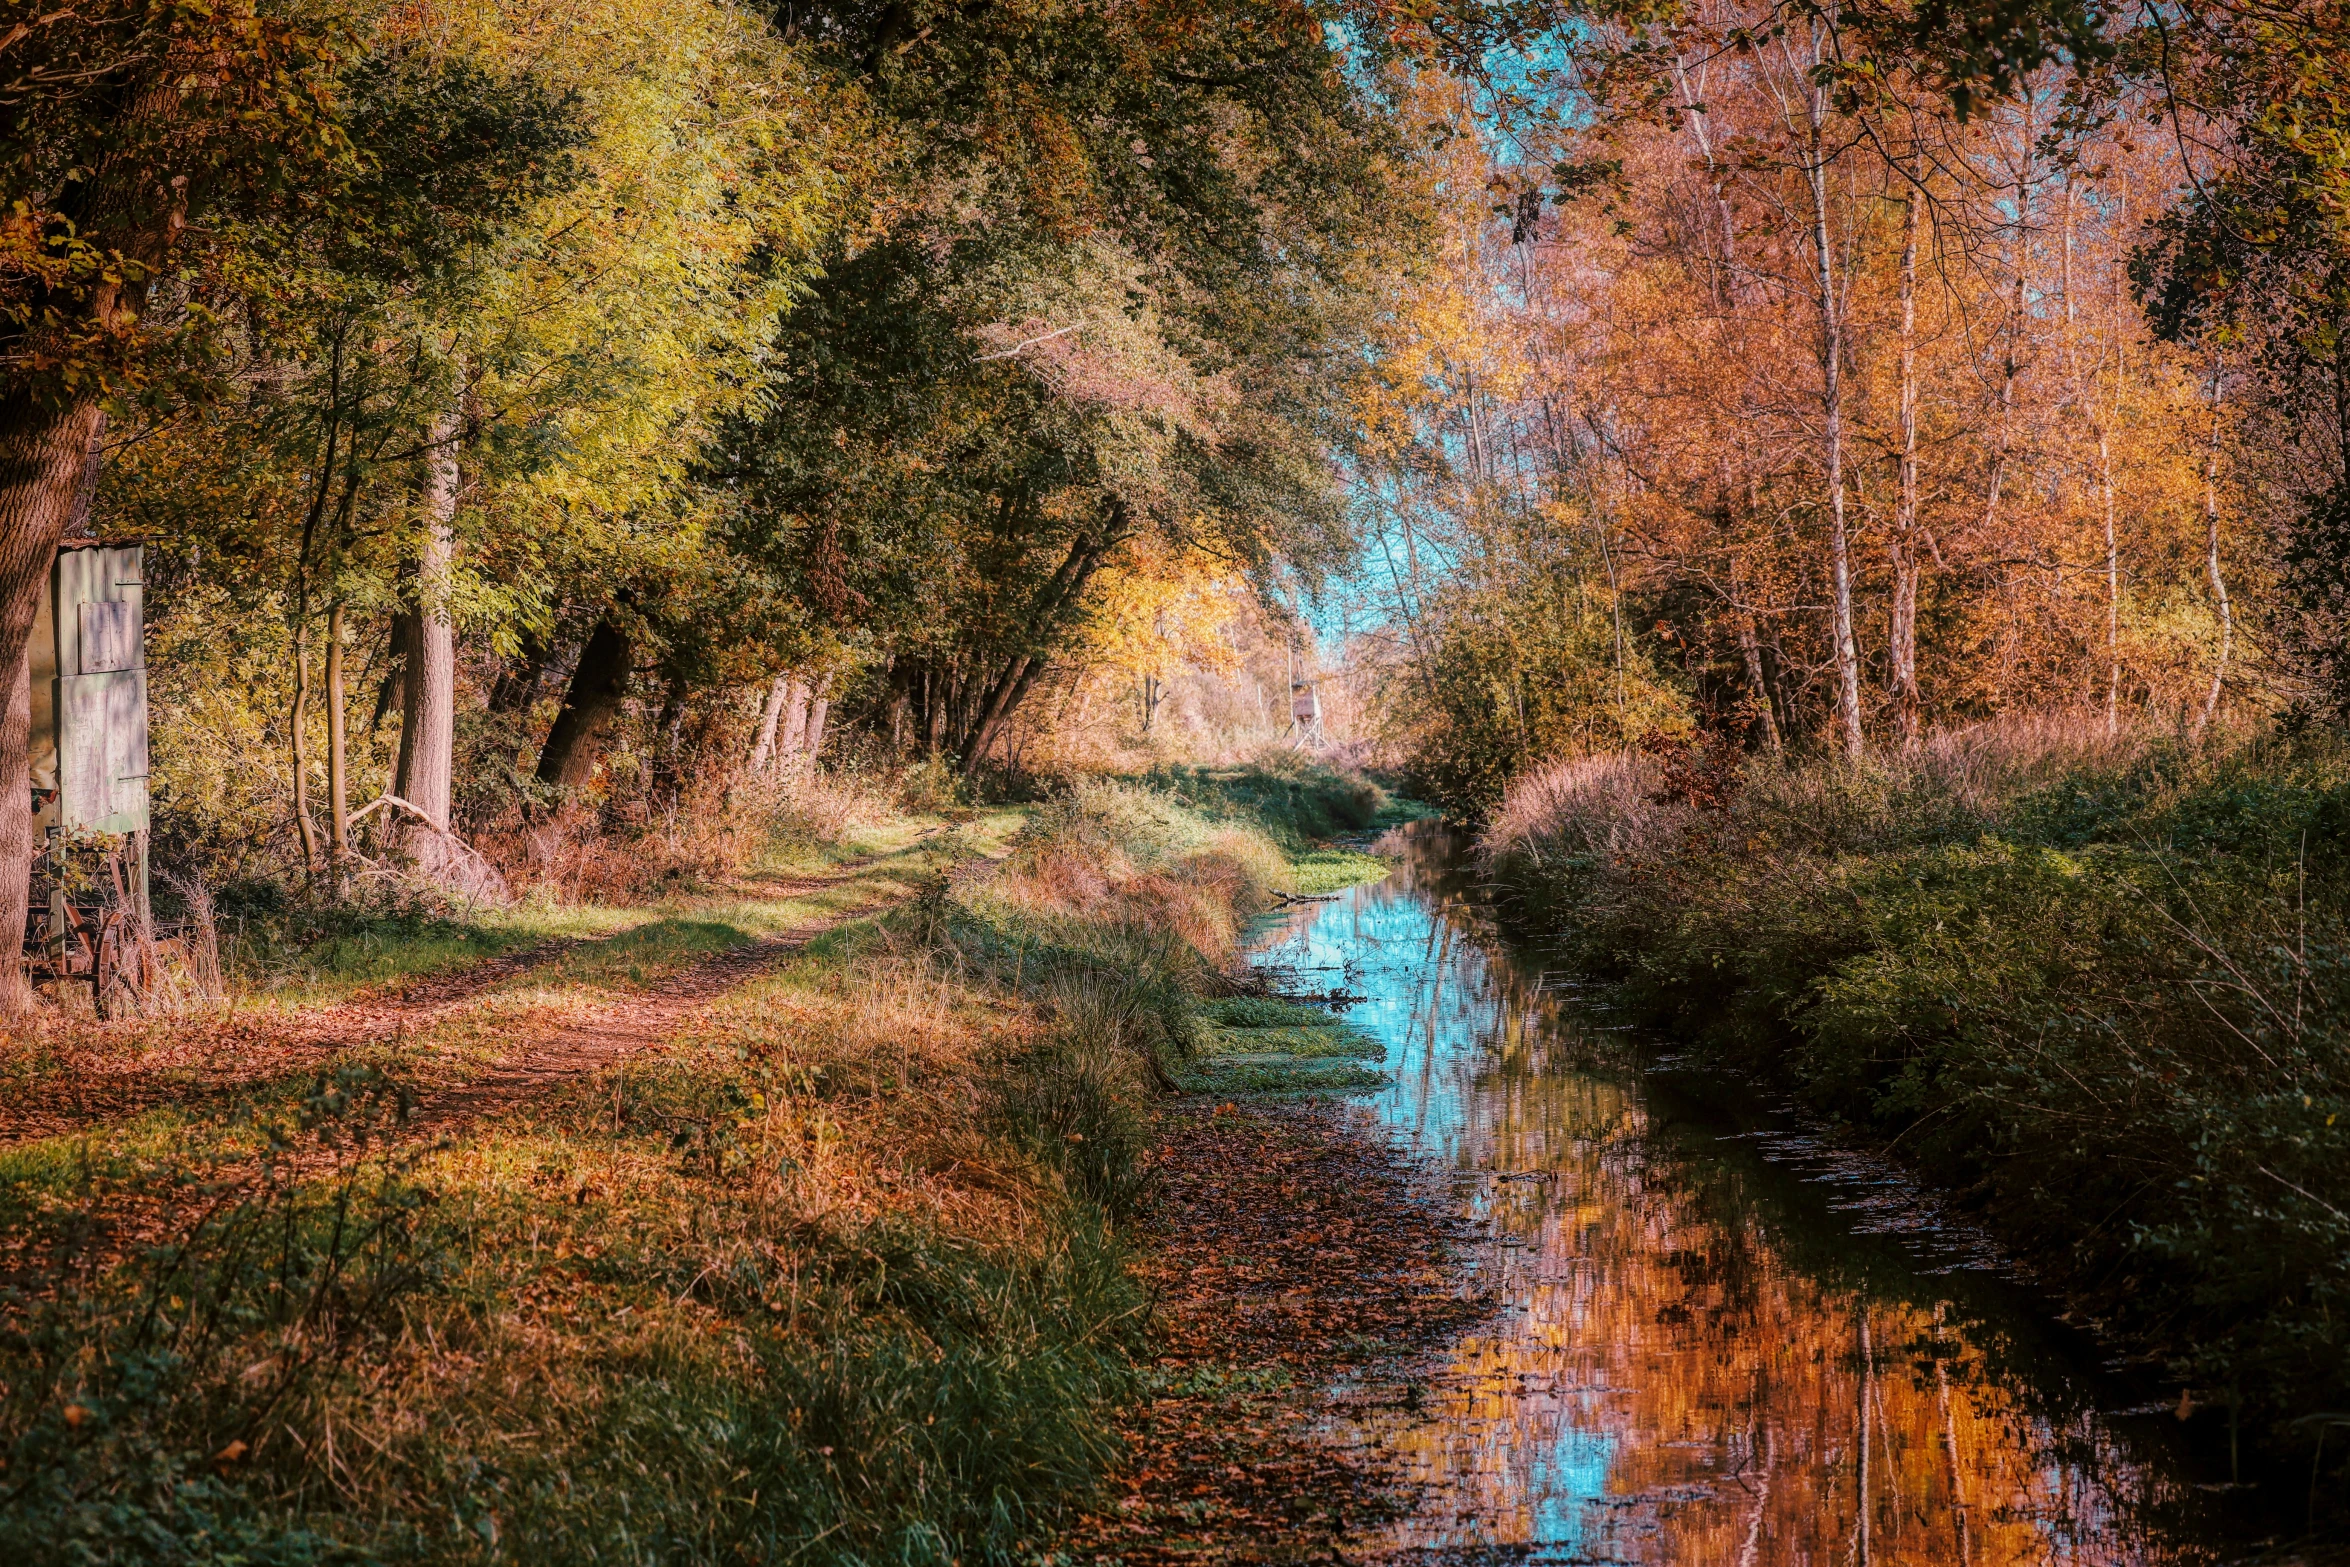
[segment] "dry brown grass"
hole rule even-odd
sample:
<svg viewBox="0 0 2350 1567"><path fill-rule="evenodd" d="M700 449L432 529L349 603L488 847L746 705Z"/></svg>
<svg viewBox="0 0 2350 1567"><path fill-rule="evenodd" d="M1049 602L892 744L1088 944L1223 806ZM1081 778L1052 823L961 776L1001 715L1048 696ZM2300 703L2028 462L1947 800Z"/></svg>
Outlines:
<svg viewBox="0 0 2350 1567"><path fill-rule="evenodd" d="M1804 845L1830 851L1865 848L1905 835L1986 826L2017 797L2072 776L2125 769L2174 736L2143 724L2109 733L2101 712L2054 711L2015 715L1931 734L1913 751L1877 751L1856 768L1831 755L1780 766L1766 759L1728 760L1718 784L1719 808L1746 834L1779 846ZM1487 853L1520 856L1536 864L1568 857L1647 859L1675 852L1699 809L1687 796L1687 782L1667 761L1637 751L1561 759L1530 770L1512 783L1481 840ZM1679 765L1701 771L1723 765L1702 757Z"/></svg>
<svg viewBox="0 0 2350 1567"><path fill-rule="evenodd" d="M1233 952L1242 922L1290 884L1289 862L1276 845L1259 830L1208 822L1154 791L1112 781L1081 782L1072 796L1041 813L985 896L1001 907L1038 919L1146 929L1176 937L1210 964L1222 964Z"/></svg>
<svg viewBox="0 0 2350 1567"><path fill-rule="evenodd" d="M858 828L881 825L895 814L888 795L856 776L818 771L791 777L712 776L697 781L680 795L674 807L643 823L615 822L591 806L574 805L533 821L516 821L481 834L476 843L518 894L534 892L566 902L639 903L670 893L721 887L776 856L802 855L837 842Z"/></svg>

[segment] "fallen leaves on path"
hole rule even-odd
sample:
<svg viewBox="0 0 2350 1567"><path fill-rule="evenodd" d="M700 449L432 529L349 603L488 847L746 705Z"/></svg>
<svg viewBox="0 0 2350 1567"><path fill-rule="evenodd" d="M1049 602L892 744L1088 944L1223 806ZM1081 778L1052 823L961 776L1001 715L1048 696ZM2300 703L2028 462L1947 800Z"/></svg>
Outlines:
<svg viewBox="0 0 2350 1567"><path fill-rule="evenodd" d="M1458 1222L1416 1177L1413 1166L1343 1104L1319 1103L1172 1108L1162 1116L1145 1273L1158 1301L1151 1391L1126 1417L1131 1463L1113 1482L1108 1500L1062 1546L1075 1561L1124 1564L1331 1561L1358 1531L1404 1504L1394 1475L1374 1457L1340 1449L1317 1434L1323 1390L1338 1379L1378 1374L1485 1315L1486 1302L1462 1290L1452 1261Z"/></svg>
<svg viewBox="0 0 2350 1567"><path fill-rule="evenodd" d="M285 1010L265 1008L102 1024L83 1022L53 1024L46 1039L18 1044L21 1066L0 1066L0 1145L91 1130L166 1104L224 1101L259 1085L299 1077L352 1048L407 1039L449 1021L535 970L551 973L566 956L626 942L636 933L634 926L606 936L549 938L439 972L363 990L331 1004ZM795 948L822 930L903 899L904 892L888 888L874 898L785 935L687 962L675 977L690 992L698 975L754 967L776 948ZM842 887L856 878L852 869L764 888L779 899ZM657 979L650 988L654 1001L667 986Z"/></svg>

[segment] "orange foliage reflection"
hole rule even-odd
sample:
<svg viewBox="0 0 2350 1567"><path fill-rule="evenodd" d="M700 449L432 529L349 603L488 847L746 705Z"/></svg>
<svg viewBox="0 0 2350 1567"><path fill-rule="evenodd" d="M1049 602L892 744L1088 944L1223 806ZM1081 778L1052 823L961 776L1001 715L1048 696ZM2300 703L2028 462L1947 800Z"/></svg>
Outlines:
<svg viewBox="0 0 2350 1567"><path fill-rule="evenodd" d="M1795 1236L1753 1157L1709 1152L1719 1139L1666 1128L1637 1075L1568 1065L1595 1054L1548 995L1430 906L1441 867L1424 861L1397 880L1296 919L1266 954L1301 971L1336 968L1366 997L1355 1020L1385 1040L1395 1085L1376 1105L1389 1124L1454 1166L1464 1207L1484 1229L1481 1270L1505 1305L1490 1327L1457 1345L1420 1398L1361 1395L1333 1416L1339 1436L1384 1446L1426 1490L1424 1505L1367 1547L1446 1554L1492 1546L1553 1562L1978 1564L2206 1561L2194 1545L2148 1537L2186 1492L2162 1444L2091 1410L2055 1416L2016 1364L1985 1353L1999 1324L1954 1308L1931 1276L1876 1249L1821 1267L1822 1235Z"/></svg>

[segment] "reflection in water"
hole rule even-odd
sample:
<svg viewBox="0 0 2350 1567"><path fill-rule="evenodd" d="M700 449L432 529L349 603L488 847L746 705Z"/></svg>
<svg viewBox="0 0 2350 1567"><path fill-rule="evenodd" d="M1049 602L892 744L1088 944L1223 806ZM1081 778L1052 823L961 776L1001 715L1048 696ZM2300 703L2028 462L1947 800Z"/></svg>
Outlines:
<svg viewBox="0 0 2350 1567"><path fill-rule="evenodd" d="M1396 1133L1452 1172L1466 1210L1490 1235L1478 1265L1505 1305L1492 1324L1453 1347L1425 1401L1361 1398L1337 1405L1339 1434L1386 1447L1427 1490L1424 1505L1371 1550L1558 1562L1955 1564L2205 1562L2191 1519L2206 1498L2187 1481L2168 1423L2154 1411L2099 1412L2100 1382L2011 1284L1854 1226L1834 1190L1764 1160L1741 1131L1767 1127L1768 1117L1700 1076L1607 1068L1591 1008L1579 1009L1478 929L1443 838L1423 830L1391 880L1295 915L1265 938L1259 961L1296 971L1297 986L1365 996L1347 1015L1385 1044L1392 1087L1365 1100Z"/></svg>

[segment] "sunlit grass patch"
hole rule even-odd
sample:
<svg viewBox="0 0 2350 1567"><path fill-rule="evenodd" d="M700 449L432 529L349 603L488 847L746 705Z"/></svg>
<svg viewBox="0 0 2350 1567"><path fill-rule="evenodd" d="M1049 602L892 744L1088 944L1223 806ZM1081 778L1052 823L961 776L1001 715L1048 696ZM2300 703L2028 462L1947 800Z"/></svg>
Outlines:
<svg viewBox="0 0 2350 1567"><path fill-rule="evenodd" d="M1361 1092L1385 1087L1389 1080L1383 1073L1351 1060L1324 1060L1296 1054L1205 1058L1189 1067L1178 1080L1185 1092L1212 1095L1229 1094L1278 1095Z"/></svg>
<svg viewBox="0 0 2350 1567"><path fill-rule="evenodd" d="M126 1260L0 1348L11 1478L26 1487L0 1532L0 1550L22 1555L46 1537L214 1541L249 1559L326 1555L491 1560L506 1542L528 1541L533 1561L600 1561L623 1539L666 1559L1009 1560L1116 1456L1102 1414L1127 1391L1143 1305L1095 1199L1103 1174L1131 1173L1140 1138L1108 1136L1128 1075L1077 1081L1034 1051L1037 1019L903 923L837 932L800 963L715 1004L686 1045L615 1068L371 1174L261 1193ZM270 1281L281 1265L312 1300L321 1268L349 1268L379 1306L327 1355ZM338 1210L385 1238L360 1269L325 1256ZM73 1179L70 1149L14 1159L19 1183ZM295 1249L262 1247L285 1217ZM167 1301L161 1329L140 1303Z"/></svg>
<svg viewBox="0 0 2350 1567"><path fill-rule="evenodd" d="M1386 1086L1387 1078L1372 1066L1384 1057L1384 1047L1368 1035L1323 1010L1269 998L1243 996L1210 1001L1202 1008L1206 1026L1196 1055L1178 1076L1184 1090L1195 1093L1280 1094L1358 1091Z"/></svg>
<svg viewBox="0 0 2350 1567"><path fill-rule="evenodd" d="M1385 1048L1363 1033L1343 1025L1332 1026L1255 1028L1244 1030L1212 1029L1200 1053L1210 1059L1248 1056L1292 1058L1302 1060L1348 1059L1381 1059Z"/></svg>
<svg viewBox="0 0 2350 1567"><path fill-rule="evenodd" d="M1327 894L1360 884L1384 879L1392 869L1389 863L1377 856L1342 848L1321 848L1290 854L1289 862L1293 892L1306 895Z"/></svg>

